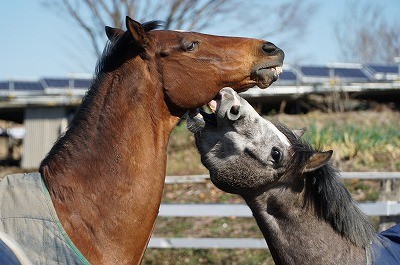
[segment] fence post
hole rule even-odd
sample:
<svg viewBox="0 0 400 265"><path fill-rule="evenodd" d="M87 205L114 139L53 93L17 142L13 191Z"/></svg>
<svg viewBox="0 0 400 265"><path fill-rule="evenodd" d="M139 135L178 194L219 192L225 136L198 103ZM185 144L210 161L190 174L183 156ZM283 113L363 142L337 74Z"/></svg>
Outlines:
<svg viewBox="0 0 400 265"><path fill-rule="evenodd" d="M383 201L400 201L400 180L396 179L383 179L385 180L381 180L381 191L380 200ZM400 216L380 216L378 231L383 231L398 223L400 223Z"/></svg>

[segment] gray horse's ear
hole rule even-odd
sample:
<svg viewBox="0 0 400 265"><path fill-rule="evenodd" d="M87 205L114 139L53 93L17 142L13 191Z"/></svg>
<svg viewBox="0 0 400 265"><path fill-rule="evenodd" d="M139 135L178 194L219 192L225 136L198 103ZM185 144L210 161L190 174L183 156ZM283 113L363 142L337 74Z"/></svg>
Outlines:
<svg viewBox="0 0 400 265"><path fill-rule="evenodd" d="M310 172L315 170L327 164L331 157L333 153L332 149L328 151L324 152L317 152L312 155L308 160L304 169L303 172Z"/></svg>
<svg viewBox="0 0 400 265"><path fill-rule="evenodd" d="M293 130L292 131L298 138L300 138L304 135L306 131L306 127L301 128L303 129Z"/></svg>
<svg viewBox="0 0 400 265"><path fill-rule="evenodd" d="M143 48L147 48L146 47L148 43L148 37L145 30L142 25L138 22L132 19L128 16L126 18L126 27L135 43L136 43Z"/></svg>
<svg viewBox="0 0 400 265"><path fill-rule="evenodd" d="M124 31L120 29L116 28L108 27L110 26L105 26L105 31L108 38L111 43L112 41L112 43L124 33Z"/></svg>

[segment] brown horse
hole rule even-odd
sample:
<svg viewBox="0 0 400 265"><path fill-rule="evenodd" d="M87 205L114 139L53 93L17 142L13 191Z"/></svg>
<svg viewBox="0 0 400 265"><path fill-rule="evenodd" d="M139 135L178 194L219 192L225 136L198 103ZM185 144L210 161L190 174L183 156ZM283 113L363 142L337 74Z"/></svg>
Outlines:
<svg viewBox="0 0 400 265"><path fill-rule="evenodd" d="M140 263L151 234L158 211L163 190L166 166L166 153L170 132L185 112L203 105L213 99L222 87L229 86L240 92L256 85L264 89L277 79L284 55L282 51L270 42L247 38L225 37L189 32L154 30L158 25L157 21L141 24L127 17L126 24L127 30L105 28L110 41L98 64L97 73L93 83L66 133L58 140L40 166L40 171L62 225L72 241L92 264L135 264Z"/></svg>

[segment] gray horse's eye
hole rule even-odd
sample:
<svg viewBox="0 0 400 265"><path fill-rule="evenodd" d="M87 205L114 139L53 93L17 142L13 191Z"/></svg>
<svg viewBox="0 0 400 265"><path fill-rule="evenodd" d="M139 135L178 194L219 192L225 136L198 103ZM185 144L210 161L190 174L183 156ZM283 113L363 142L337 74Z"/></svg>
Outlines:
<svg viewBox="0 0 400 265"><path fill-rule="evenodd" d="M277 163L281 161L282 155L282 153L280 149L276 147L273 147L271 151L271 156L274 161L275 162Z"/></svg>

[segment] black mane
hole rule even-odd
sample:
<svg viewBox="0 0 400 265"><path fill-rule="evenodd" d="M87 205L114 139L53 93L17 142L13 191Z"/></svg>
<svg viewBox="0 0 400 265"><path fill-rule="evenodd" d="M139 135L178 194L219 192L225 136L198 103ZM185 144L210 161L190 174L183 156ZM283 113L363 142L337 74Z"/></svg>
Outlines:
<svg viewBox="0 0 400 265"><path fill-rule="evenodd" d="M339 176L340 174L338 170L329 164L323 166L318 169L311 172L303 173L304 175L299 174L299 169L304 167L305 163L310 156L317 151L304 141L295 135L292 131L282 124L275 124L280 131L285 134L291 144L292 156L287 169L290 176L297 176L305 179L305 197L307 204L313 206L319 218L326 220L337 232L357 246L364 246L369 245L375 234L370 218L363 213L356 205L350 193L340 181Z"/></svg>
<svg viewBox="0 0 400 265"><path fill-rule="evenodd" d="M96 68L96 76L103 72L107 72L112 70L118 68L122 62L121 58L123 58L122 54L130 44L131 45L136 48L135 55L140 54L143 50L135 44L128 30L120 36L114 36L114 38L108 41L103 51L102 55L99 59ZM165 23L164 22L155 20L156 21L151 21L141 24L146 32L162 27Z"/></svg>

